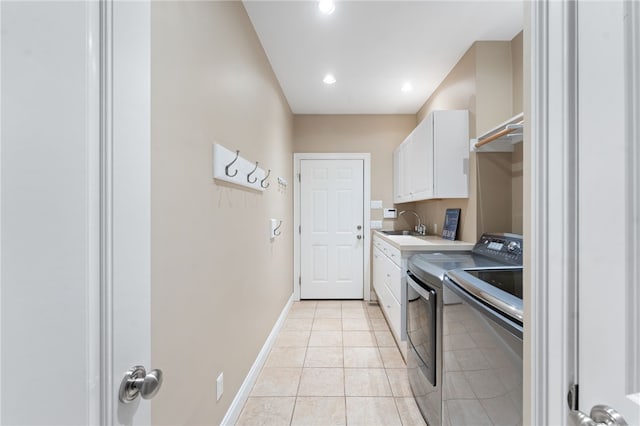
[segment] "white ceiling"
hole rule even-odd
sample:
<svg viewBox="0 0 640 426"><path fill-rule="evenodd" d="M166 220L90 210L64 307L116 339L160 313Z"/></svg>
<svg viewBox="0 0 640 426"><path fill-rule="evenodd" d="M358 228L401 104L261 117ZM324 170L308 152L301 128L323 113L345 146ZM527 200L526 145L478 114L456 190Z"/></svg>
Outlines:
<svg viewBox="0 0 640 426"><path fill-rule="evenodd" d="M337 1L335 12L330 15L323 15L319 12L316 1L306 0L291 1L245 0L244 5L294 114L387 114L416 113L475 40L511 40L523 28L523 2L518 0L494 1ZM338 81L330 87L321 81L328 72L334 74ZM405 81L412 83L413 91L407 93L400 90Z"/></svg>

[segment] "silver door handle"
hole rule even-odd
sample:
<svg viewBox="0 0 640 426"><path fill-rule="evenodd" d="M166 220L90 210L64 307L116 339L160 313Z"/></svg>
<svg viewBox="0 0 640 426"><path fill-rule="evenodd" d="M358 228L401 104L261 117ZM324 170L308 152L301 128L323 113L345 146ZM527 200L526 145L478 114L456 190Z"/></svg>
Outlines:
<svg viewBox="0 0 640 426"><path fill-rule="evenodd" d="M145 399L151 399L157 394L161 387L163 382L163 372L159 369L155 369L147 373L143 366L135 366L126 372L121 383L119 394L119 398L121 402L126 404L132 402L139 396Z"/></svg>
<svg viewBox="0 0 640 426"><path fill-rule="evenodd" d="M605 405L596 405L591 409L590 416L581 411L573 410L570 413L570 418L575 426L628 426L628 424L619 412Z"/></svg>
<svg viewBox="0 0 640 426"><path fill-rule="evenodd" d="M359 240L362 239L362 235L357 235L357 239Z"/></svg>

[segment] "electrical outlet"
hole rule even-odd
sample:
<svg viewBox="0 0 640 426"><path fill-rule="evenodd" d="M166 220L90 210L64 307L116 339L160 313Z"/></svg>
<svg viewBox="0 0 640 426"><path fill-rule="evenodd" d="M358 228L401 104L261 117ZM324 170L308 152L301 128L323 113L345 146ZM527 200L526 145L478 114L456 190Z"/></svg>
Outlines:
<svg viewBox="0 0 640 426"><path fill-rule="evenodd" d="M224 381L223 373L221 373L218 377L216 381L217 401L220 400L221 397L223 393L223 379Z"/></svg>

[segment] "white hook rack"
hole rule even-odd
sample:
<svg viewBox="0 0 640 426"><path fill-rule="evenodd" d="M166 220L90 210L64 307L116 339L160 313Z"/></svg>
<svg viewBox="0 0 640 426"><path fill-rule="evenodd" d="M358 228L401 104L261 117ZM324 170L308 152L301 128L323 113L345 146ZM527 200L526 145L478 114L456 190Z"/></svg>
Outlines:
<svg viewBox="0 0 640 426"><path fill-rule="evenodd" d="M272 219L274 218L270 219L270 238L273 239L281 235L282 231L280 231L283 221L278 219Z"/></svg>
<svg viewBox="0 0 640 426"><path fill-rule="evenodd" d="M269 173L266 173L262 168L258 167L258 162L252 162L242 157L239 151L231 151L216 142L213 146L213 178L259 191L263 191L269 186L267 181Z"/></svg>

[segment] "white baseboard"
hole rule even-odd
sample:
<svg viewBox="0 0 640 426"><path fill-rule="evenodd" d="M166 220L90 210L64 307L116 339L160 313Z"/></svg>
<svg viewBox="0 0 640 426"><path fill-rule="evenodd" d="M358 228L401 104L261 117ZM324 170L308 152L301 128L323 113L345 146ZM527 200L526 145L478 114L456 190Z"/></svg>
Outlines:
<svg viewBox="0 0 640 426"><path fill-rule="evenodd" d="M251 390L256 381L261 370L274 344L280 330L286 318L292 304L294 297L292 294L271 331L263 346L241 386L234 398L227 412L221 422L223 426L233 426L237 421L244 405L249 396Z"/></svg>

